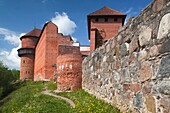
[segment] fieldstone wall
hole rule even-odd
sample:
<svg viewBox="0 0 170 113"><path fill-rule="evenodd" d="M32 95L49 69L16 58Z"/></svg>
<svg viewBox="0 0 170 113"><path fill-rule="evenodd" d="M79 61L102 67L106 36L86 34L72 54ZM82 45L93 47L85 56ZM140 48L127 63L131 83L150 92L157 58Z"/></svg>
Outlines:
<svg viewBox="0 0 170 113"><path fill-rule="evenodd" d="M129 19L128 23L123 27L119 31L117 36L109 40L106 44L101 47L90 53L90 55L83 60L82 69L83 67L82 85L83 89L99 98L104 100L119 108L121 111L140 112L165 113L170 113L170 4L169 0L155 0L145 8L142 11L137 17Z"/></svg>

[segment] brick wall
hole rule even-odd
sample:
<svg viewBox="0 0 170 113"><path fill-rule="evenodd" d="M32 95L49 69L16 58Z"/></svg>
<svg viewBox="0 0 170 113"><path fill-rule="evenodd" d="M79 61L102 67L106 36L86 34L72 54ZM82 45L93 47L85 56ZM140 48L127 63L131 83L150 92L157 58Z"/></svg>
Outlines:
<svg viewBox="0 0 170 113"><path fill-rule="evenodd" d="M82 58L81 54L62 54L64 55L59 55L57 58L57 90L61 91L74 90L81 89L82 87Z"/></svg>
<svg viewBox="0 0 170 113"><path fill-rule="evenodd" d="M122 19L120 18L118 18L118 22L117 20L115 23L114 18L108 18L108 22L105 22L104 19L106 18L102 17L104 18L99 18L99 21L97 22L95 22L95 19L92 19L91 22L91 28L97 28L99 30L103 30L103 37L106 41L107 40L117 35L119 27L123 26L122 25Z"/></svg>
<svg viewBox="0 0 170 113"><path fill-rule="evenodd" d="M21 57L20 68L20 80L25 80L26 79L33 80L34 70L34 55L24 55Z"/></svg>
<svg viewBox="0 0 170 113"><path fill-rule="evenodd" d="M41 80L45 78L45 62L46 48L46 30L45 28L36 46L35 52L35 56L34 69L34 81Z"/></svg>
<svg viewBox="0 0 170 113"><path fill-rule="evenodd" d="M59 55L70 54L75 54L80 55L80 47L71 46L59 45L58 55L59 53Z"/></svg>
<svg viewBox="0 0 170 113"><path fill-rule="evenodd" d="M118 31L118 30L122 25L122 18L119 17L117 21L116 20L115 22L113 17L108 18L108 20L109 21L105 22L105 17L100 17L96 23L95 19L96 21L96 18L93 19L93 17L90 21L90 50L94 50L94 49L99 47L100 46L106 41L111 38L117 35Z"/></svg>
<svg viewBox="0 0 170 113"><path fill-rule="evenodd" d="M64 36L60 33L58 33L58 29L56 25L54 23L50 22L44 26L44 29L39 41L36 47L35 60L35 68L34 73L35 79L33 80L41 80L45 79L48 80L53 81L54 77L54 75L55 67L53 67L54 63L55 65L57 61L58 51L58 46L61 45L72 45L73 43L73 41L70 36Z"/></svg>
<svg viewBox="0 0 170 113"><path fill-rule="evenodd" d="M22 45L21 43L22 47L20 48L35 48L36 42L37 44L38 38L36 37L25 37L23 38L22 39Z"/></svg>

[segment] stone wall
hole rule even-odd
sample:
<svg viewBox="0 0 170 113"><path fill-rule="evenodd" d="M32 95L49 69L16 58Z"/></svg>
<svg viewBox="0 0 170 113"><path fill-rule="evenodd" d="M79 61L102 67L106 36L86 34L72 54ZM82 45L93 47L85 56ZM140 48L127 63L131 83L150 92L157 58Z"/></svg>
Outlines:
<svg viewBox="0 0 170 113"><path fill-rule="evenodd" d="M169 0L155 0L145 8L142 11L137 17L129 19L128 23L120 29L118 35L110 40L101 47L90 53L90 55L83 60L82 69L83 67L82 85L83 89L99 98L104 100L119 108L122 111L142 112L163 113L170 113L170 4Z"/></svg>

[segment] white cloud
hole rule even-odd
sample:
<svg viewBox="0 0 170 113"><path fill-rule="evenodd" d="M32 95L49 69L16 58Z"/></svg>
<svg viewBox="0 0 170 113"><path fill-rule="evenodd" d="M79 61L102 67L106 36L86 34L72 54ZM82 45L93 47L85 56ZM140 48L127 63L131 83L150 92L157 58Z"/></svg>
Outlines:
<svg viewBox="0 0 170 113"><path fill-rule="evenodd" d="M0 60L1 60L11 69L19 69L20 65L20 57L19 59L18 54L17 50L21 47L21 43L18 47L14 48L10 51L1 50L0 53Z"/></svg>
<svg viewBox="0 0 170 113"><path fill-rule="evenodd" d="M20 57L19 59L17 50L21 47L21 44L20 37L24 35L25 33L18 34L13 31L3 28L0 28L0 35L4 36L3 39L4 40L6 40L10 42L10 44L17 46L13 48L9 51L5 50L1 47L0 54L0 60L1 60L11 69L19 69L20 63Z"/></svg>
<svg viewBox="0 0 170 113"><path fill-rule="evenodd" d="M55 17L52 18L51 21L58 26L59 30L59 32L64 34L65 35L72 35L70 34L74 33L76 27L77 27L74 21L71 20L65 12L64 12L61 14L57 12L55 13Z"/></svg>
<svg viewBox="0 0 170 113"><path fill-rule="evenodd" d="M0 28L0 35L3 35L4 36L4 40L6 40L10 42L11 44L16 45L20 44L20 42L19 35L18 35L14 32L10 30L4 28Z"/></svg>

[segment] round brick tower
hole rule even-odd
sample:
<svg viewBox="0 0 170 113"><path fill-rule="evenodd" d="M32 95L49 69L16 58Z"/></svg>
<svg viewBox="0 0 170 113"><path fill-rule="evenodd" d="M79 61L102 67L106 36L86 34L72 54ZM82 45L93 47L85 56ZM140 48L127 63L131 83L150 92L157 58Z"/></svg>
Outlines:
<svg viewBox="0 0 170 113"><path fill-rule="evenodd" d="M33 80L34 69L34 65L35 51L35 47L40 35L41 31L42 30L37 29L33 29L33 30L20 38L22 43L21 42L21 47L22 48L18 49L18 56L21 57L20 70L20 80Z"/></svg>
<svg viewBox="0 0 170 113"><path fill-rule="evenodd" d="M69 54L64 54L66 55L61 55L57 57L57 74L56 72L57 76L57 90L62 91L74 90L81 89L82 87L82 57L81 55Z"/></svg>

